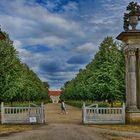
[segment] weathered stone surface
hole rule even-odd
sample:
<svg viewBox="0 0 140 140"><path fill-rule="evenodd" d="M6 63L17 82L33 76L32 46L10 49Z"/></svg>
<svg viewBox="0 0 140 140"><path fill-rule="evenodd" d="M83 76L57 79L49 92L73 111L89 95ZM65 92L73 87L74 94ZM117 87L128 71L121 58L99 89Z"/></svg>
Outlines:
<svg viewBox="0 0 140 140"><path fill-rule="evenodd" d="M126 112L126 123L129 124L140 124L140 112Z"/></svg>
<svg viewBox="0 0 140 140"><path fill-rule="evenodd" d="M123 32L119 34L117 38L125 43L124 50L125 56L126 74L126 123L140 123L140 31L126 31L128 32Z"/></svg>
<svg viewBox="0 0 140 140"><path fill-rule="evenodd" d="M122 41L125 42L125 43L130 45L131 44L132 45L133 44L137 45L134 47L139 48L140 46L139 47L140 43L140 31L129 31L125 32L121 32L117 37L117 39Z"/></svg>

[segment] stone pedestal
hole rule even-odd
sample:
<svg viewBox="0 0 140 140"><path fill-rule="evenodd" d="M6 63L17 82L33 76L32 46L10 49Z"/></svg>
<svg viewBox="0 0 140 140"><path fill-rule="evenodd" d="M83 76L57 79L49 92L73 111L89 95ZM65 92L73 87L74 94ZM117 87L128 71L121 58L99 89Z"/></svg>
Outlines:
<svg viewBox="0 0 140 140"><path fill-rule="evenodd" d="M140 111L138 112L131 112L133 111L129 112L126 111L126 123L129 124L140 124Z"/></svg>
<svg viewBox="0 0 140 140"><path fill-rule="evenodd" d="M140 123L140 31L126 31L128 32L123 32L116 38L124 42L125 44L124 50L125 54L126 73L126 123Z"/></svg>

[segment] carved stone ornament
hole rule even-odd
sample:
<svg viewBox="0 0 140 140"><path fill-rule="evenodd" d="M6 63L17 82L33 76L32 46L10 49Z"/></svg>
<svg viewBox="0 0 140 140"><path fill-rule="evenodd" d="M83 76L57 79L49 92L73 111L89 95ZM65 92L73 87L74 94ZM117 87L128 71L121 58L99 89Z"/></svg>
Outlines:
<svg viewBox="0 0 140 140"><path fill-rule="evenodd" d="M136 54L136 50L138 49L135 48L129 48L125 50L125 54L128 55L135 55Z"/></svg>
<svg viewBox="0 0 140 140"><path fill-rule="evenodd" d="M130 2L126 9L126 10L130 12L126 13L124 13L124 23L123 27L125 31L129 31L130 30L135 31L136 29L137 24L138 26L138 21L140 21L140 5L137 4L137 2ZM130 26L131 28L132 29L129 28Z"/></svg>

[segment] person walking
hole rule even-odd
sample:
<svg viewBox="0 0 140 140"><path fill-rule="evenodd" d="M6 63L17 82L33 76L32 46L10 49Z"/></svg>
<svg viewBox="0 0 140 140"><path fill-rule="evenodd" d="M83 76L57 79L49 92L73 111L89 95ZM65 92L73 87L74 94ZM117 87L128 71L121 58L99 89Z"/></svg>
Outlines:
<svg viewBox="0 0 140 140"><path fill-rule="evenodd" d="M66 112L66 107L64 101L65 100L62 100L60 101L61 105L61 113L66 114L68 114L67 110Z"/></svg>

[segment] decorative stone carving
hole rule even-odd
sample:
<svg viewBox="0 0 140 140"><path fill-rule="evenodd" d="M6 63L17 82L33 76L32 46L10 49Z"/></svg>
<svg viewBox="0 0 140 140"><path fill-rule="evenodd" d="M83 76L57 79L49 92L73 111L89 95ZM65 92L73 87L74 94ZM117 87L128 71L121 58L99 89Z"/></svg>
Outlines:
<svg viewBox="0 0 140 140"><path fill-rule="evenodd" d="M136 48L128 48L126 49L125 50L125 55L129 55L127 56L133 55L133 57L136 53Z"/></svg>
<svg viewBox="0 0 140 140"><path fill-rule="evenodd" d="M137 2L130 2L126 9L126 10L130 12L128 13L124 13L124 23L123 27L125 31L131 30L128 28L131 26L133 31L137 30L136 29L137 24L138 26L138 22L140 19L140 5L137 4Z"/></svg>

